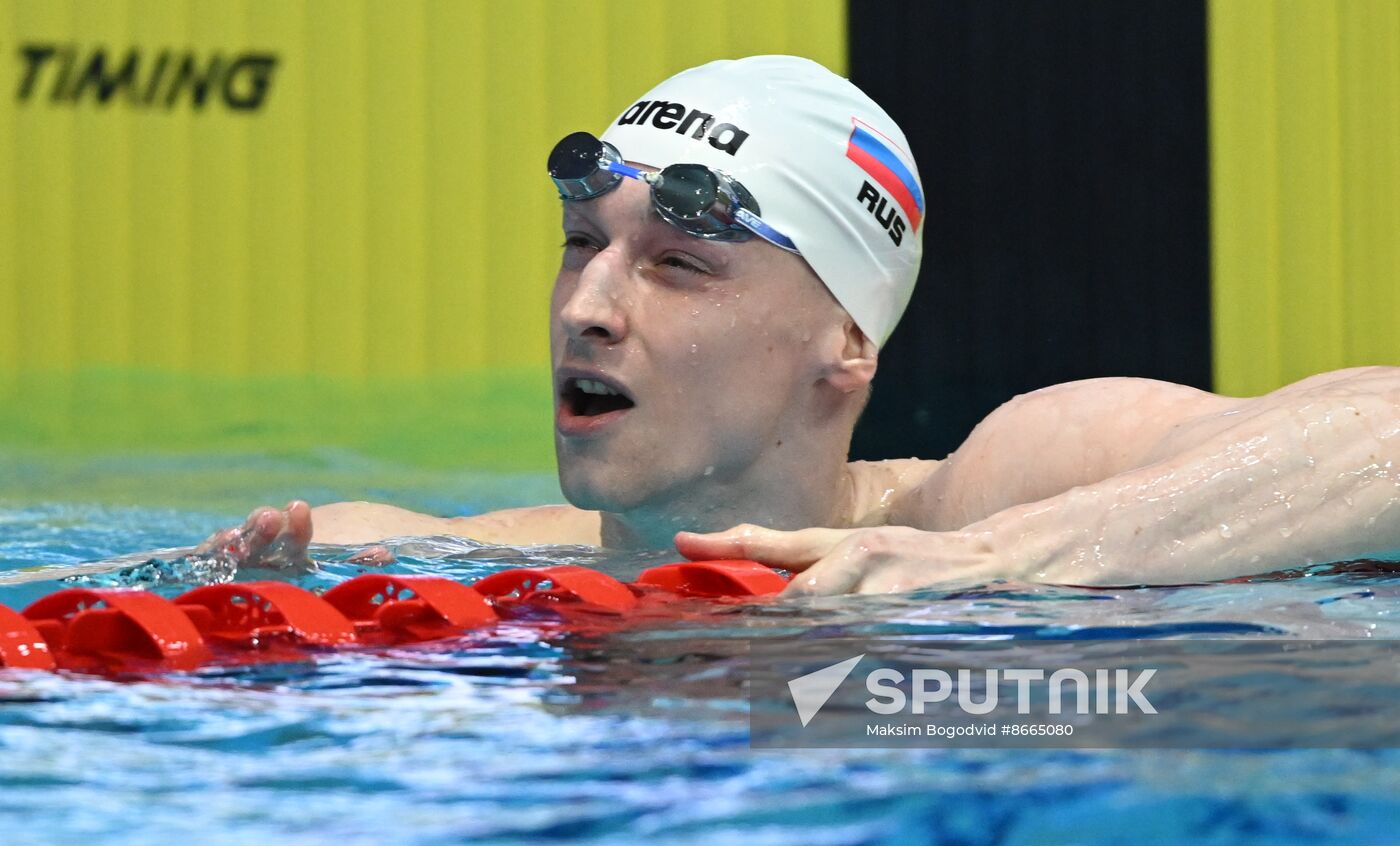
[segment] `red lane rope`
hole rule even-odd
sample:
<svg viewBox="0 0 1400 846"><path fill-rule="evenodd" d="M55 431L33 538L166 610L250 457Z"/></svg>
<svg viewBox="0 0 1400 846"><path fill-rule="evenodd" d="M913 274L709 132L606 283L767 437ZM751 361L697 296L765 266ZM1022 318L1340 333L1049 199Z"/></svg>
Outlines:
<svg viewBox="0 0 1400 846"><path fill-rule="evenodd" d="M314 649L418 643L460 636L510 618L544 610L566 629L595 630L600 619L666 615L666 605L678 598L749 599L774 595L786 587L787 579L765 566L749 560L672 563L643 571L636 582L628 585L594 569L571 565L505 570L468 585L433 576L360 575L319 595L286 583L263 581L206 586L189 591L172 601L139 589L66 589L39 599L19 613L0 605L0 667L95 672L189 670L208 664L295 659Z"/></svg>
<svg viewBox="0 0 1400 846"><path fill-rule="evenodd" d="M656 586L681 595L703 597L763 596L778 593L787 585L787 579L768 567L749 560L719 560L702 562L682 562L649 569L639 574L638 583Z"/></svg>
<svg viewBox="0 0 1400 846"><path fill-rule="evenodd" d="M419 642L454 636L468 630L489 625L499 620L496 611L483 595L471 587L445 578L429 576L394 576L369 574L356 577L327 591L321 598L353 621L360 642L389 643Z"/></svg>
<svg viewBox="0 0 1400 846"><path fill-rule="evenodd" d="M38 599L22 613L44 637L59 669L139 669L152 664L171 669L191 669L212 659L212 655L193 621L170 601L146 591L72 588Z"/></svg>
<svg viewBox="0 0 1400 846"><path fill-rule="evenodd" d="M206 586L188 592L175 599L177 607L189 616L205 637L252 647L264 638L286 638L298 644L328 646L356 642L355 626L344 614L315 594L286 583L259 581Z"/></svg>
<svg viewBox="0 0 1400 846"><path fill-rule="evenodd" d="M25 617L5 606L0 606L0 666L18 668L43 669L53 670L57 667L45 638Z"/></svg>
<svg viewBox="0 0 1400 846"><path fill-rule="evenodd" d="M480 579L472 587L483 595L494 600L498 606L523 603L560 605L580 603L605 611L624 612L636 606L638 597L623 583L601 572L574 565L561 565L542 568L523 568L504 571Z"/></svg>

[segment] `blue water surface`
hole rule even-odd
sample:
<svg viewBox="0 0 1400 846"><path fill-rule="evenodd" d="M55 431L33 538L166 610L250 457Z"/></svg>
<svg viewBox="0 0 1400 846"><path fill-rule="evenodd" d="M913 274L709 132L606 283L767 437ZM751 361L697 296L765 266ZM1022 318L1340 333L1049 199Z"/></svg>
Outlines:
<svg viewBox="0 0 1400 846"><path fill-rule="evenodd" d="M1102 591L1006 584L928 591L897 597L851 597L741 608L605 635L554 635L521 623L482 637L421 647L327 654L305 662L121 679L0 671L0 842L7 844L330 844L569 843L728 844L1347 844L1400 842L1400 753L1387 749L1216 750L888 749L751 750L741 655L748 639L847 636L909 638L1400 638L1400 580L1393 573L1321 570L1292 579L1188 587ZM0 577L191 544L243 515L223 507L175 508L84 504L80 496L61 502L0 501ZM434 573L469 582L485 574L521 564L581 563L627 578L666 556L612 555L580 547L504 549L446 538L395 543L400 560L389 571ZM114 572L58 582L73 570L37 571L38 581L0 585L0 602L15 609L67 584L143 584L170 596L213 578L280 578L320 591L366 570L345 561L352 549L316 547L316 567L296 572L209 574L131 560ZM478 494L423 491L442 513L480 508Z"/></svg>

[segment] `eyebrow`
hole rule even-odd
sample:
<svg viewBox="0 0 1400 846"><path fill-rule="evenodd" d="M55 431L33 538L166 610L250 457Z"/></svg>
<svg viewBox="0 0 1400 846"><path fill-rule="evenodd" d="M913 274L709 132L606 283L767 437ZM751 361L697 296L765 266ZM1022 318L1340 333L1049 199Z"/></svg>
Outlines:
<svg viewBox="0 0 1400 846"><path fill-rule="evenodd" d="M691 235L666 222L652 205L648 204L647 215L647 227L652 230L645 237L683 247L719 267L728 267L733 259L727 250L713 248L712 242ZM585 205L565 206L562 224L566 229L573 225L580 225L612 238L608 230ZM580 201L564 201L576 204Z"/></svg>
<svg viewBox="0 0 1400 846"><path fill-rule="evenodd" d="M594 230L604 229L594 216L574 205L565 205L561 218L561 228L568 229L574 227L583 227ZM572 201L563 201L567 203Z"/></svg>
<svg viewBox="0 0 1400 846"><path fill-rule="evenodd" d="M577 205L581 201L562 201L576 205L565 205L562 220L562 224L567 227L571 221L576 221L586 223L594 228L601 230L606 228L596 215L586 206ZM645 213L647 225L659 224L669 229L673 228L663 220L654 207L649 204Z"/></svg>

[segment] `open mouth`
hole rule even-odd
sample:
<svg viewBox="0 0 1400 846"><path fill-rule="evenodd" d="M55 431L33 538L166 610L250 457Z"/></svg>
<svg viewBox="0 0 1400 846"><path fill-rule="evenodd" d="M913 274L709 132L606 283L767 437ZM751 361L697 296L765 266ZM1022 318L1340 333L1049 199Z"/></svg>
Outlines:
<svg viewBox="0 0 1400 846"><path fill-rule="evenodd" d="M561 400L570 415L580 417L594 417L635 407L635 402L618 389L601 380L584 378L570 378L564 381L561 393Z"/></svg>

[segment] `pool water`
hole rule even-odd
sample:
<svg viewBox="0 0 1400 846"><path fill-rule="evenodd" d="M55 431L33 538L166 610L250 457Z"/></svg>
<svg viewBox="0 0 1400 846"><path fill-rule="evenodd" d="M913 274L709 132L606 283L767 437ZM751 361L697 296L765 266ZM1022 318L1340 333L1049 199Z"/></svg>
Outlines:
<svg viewBox="0 0 1400 846"><path fill-rule="evenodd" d="M1318 569L1299 578L1192 587L1099 591L1006 584L886 597L851 597L739 607L597 635L553 636L521 624L482 638L367 653L341 652L298 663L117 680L0 670L0 841L9 846L92 843L309 844L588 843L825 844L1400 843L1400 753L1395 750L1127 750L849 749L758 751L750 750L741 647L752 638L1023 638L1400 638L1400 575ZM80 496L29 502L0 491L0 575L37 566L63 567L159 548L188 546L244 515L228 508L226 490L178 508L85 503ZM582 563L627 579L666 555L612 555L581 547L509 549L450 539L401 541L390 572L434 573L467 582L509 566ZM321 591L367 570L345 562L352 549L317 546L309 571L236 573L238 579L274 577ZM203 582L210 574L136 563L82 584L143 584L170 596ZM441 513L478 511L482 494L447 485L413 494ZM63 585L60 568L36 583L0 585L0 602L16 609ZM510 490L546 490L549 482L535 477Z"/></svg>

